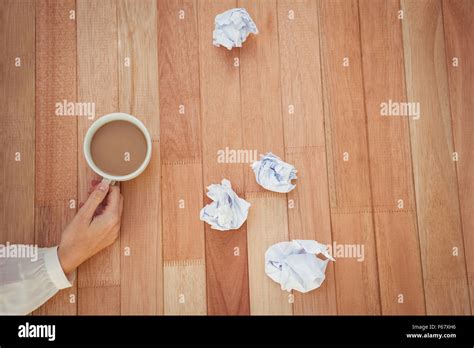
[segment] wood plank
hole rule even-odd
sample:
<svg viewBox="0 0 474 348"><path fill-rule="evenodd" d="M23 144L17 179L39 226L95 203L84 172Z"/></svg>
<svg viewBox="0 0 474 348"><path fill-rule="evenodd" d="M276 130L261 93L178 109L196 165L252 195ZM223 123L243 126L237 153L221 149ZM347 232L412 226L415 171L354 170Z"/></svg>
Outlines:
<svg viewBox="0 0 474 348"><path fill-rule="evenodd" d="M70 209L70 200L59 200L46 205L37 205L35 208L35 229L37 237L36 242L39 246L54 246L59 244L61 233L72 220L75 217L76 209ZM62 290L33 313L36 315L77 315L77 285L75 281L72 287Z"/></svg>
<svg viewBox="0 0 474 348"><path fill-rule="evenodd" d="M413 162L417 212L421 253L425 283L426 310L428 314L471 314L461 226L455 167L452 157L454 149L449 103L441 2L437 1L425 1L402 1L402 8L407 15L403 22L403 33L408 101L420 103L421 117L417 120L410 119L410 133ZM458 256L453 255L453 248L458 248Z"/></svg>
<svg viewBox="0 0 474 348"><path fill-rule="evenodd" d="M36 170L35 185L36 189L35 210L35 233L37 243L42 246L53 246L59 244L62 232L72 219L77 209L77 115L67 116L56 114L56 103L76 102L76 21L70 19L70 11L75 11L75 1L69 0L64 2L48 1L37 2L36 11L36 156ZM75 283L74 286L58 293L52 302L48 301L36 314L77 314L76 301L70 302L70 295L77 296L77 287Z"/></svg>
<svg viewBox="0 0 474 348"><path fill-rule="evenodd" d="M198 48L197 7L195 0L163 0L157 1L158 9L158 45L159 79L161 138L161 152L163 161L173 161L186 159L190 156L200 157L201 147L200 139L199 100L199 67ZM179 18L180 11L184 11L184 19Z"/></svg>
<svg viewBox="0 0 474 348"><path fill-rule="evenodd" d="M214 29L214 19L216 15L238 5L235 0L218 1L207 0L199 3L198 13L199 17L200 57L200 80L202 123L203 145L203 170L205 187L213 183L220 183L223 177L231 181L233 189L240 192L244 191L243 174L243 163L229 163L230 161L218 161L218 151L227 149L232 150L254 150L250 148L242 149L242 125L240 99L240 77L239 68L234 66L234 58L240 58L240 49L230 50L217 48L212 45L212 38L211 34ZM222 98L222 92L225 88L226 99Z"/></svg>
<svg viewBox="0 0 474 348"><path fill-rule="evenodd" d="M297 187L288 194L288 207L289 239L308 239L331 245L332 244L331 223L329 205L328 184L326 164L326 155L323 148L317 150L287 153L287 160L297 168L298 172ZM294 315L308 315L323 314L332 315L337 314L334 269L333 262L327 266L325 281L321 287L308 293L302 294L298 292L294 292Z"/></svg>
<svg viewBox="0 0 474 348"><path fill-rule="evenodd" d="M199 217L199 213L202 206L202 164L196 163L176 164L163 163L162 168L163 187L167 189L162 190L163 208L163 232L164 288L164 313L169 315L186 314L191 315L206 314L206 285L204 237L204 226Z"/></svg>
<svg viewBox="0 0 474 348"><path fill-rule="evenodd" d="M76 102L76 21L70 19L70 11L75 11L75 0L70 0L59 2L48 0L38 2L36 8L37 13L36 30L36 120L36 202L40 205L53 204L59 200L76 199L77 193L77 120L78 116L56 115L56 103Z"/></svg>
<svg viewBox="0 0 474 348"><path fill-rule="evenodd" d="M146 170L140 176L129 182L121 183L121 191L124 197L124 208L121 229L121 294L121 314L128 315L138 315L163 314L163 272L161 210L161 196L160 192L161 178L159 147L159 143L153 142L153 157ZM131 252L127 257L123 252L127 246Z"/></svg>
<svg viewBox="0 0 474 348"><path fill-rule="evenodd" d="M250 311L252 315L293 315L292 303L290 299L290 293L282 290L280 284L275 282L265 274L265 268L264 263L266 250L273 244L288 240L287 202L284 195L278 195L271 192L254 193L246 197L251 205L247 224L248 234L249 288L250 296Z"/></svg>
<svg viewBox="0 0 474 348"><path fill-rule="evenodd" d="M121 183L121 187L124 198L124 209L121 230L121 250L130 249L130 255L121 254L121 313L130 315L163 314L162 250L160 190L161 172L159 137L159 117L157 39L157 8L155 0L150 0L138 2L129 0L119 0L117 4L119 40L118 62L119 68L119 110L133 115L141 120L150 132L153 140L152 159L146 171L132 181ZM124 64L128 57L130 67Z"/></svg>
<svg viewBox="0 0 474 348"><path fill-rule="evenodd" d="M381 211L375 213L375 224L381 295L382 314L397 315L408 315L425 314L425 308L423 282L420 257L420 250L416 224L416 213L412 211L398 211L394 210L385 212Z"/></svg>
<svg viewBox="0 0 474 348"><path fill-rule="evenodd" d="M200 81L202 127L203 141L202 145L203 157L203 177L204 191L209 184L220 183L223 178L230 180L233 188L242 198L244 190L243 169L249 163L235 163L228 161L218 161L218 151L223 151L227 148L234 151L243 150L252 151L252 148L243 148L242 137L242 126L240 96L240 77L239 68L234 66L234 58L240 58L240 50L236 49L230 50L213 47L211 34L214 28L214 19L216 15L238 5L235 0L217 1L208 0L198 2L199 32ZM245 223L238 231L220 232L212 229L205 223L206 265L208 314L215 315L232 314L230 315L249 314L248 266L247 261L247 233ZM209 203L209 199L205 196L205 204ZM225 99L221 96L225 90ZM237 255L233 250L238 250Z"/></svg>
<svg viewBox="0 0 474 348"><path fill-rule="evenodd" d="M374 1L360 0L361 40L363 62L364 86L366 101L370 161L372 185L373 201L374 207L397 208L398 199L403 199L404 209L414 209L414 197L409 136L408 117L397 117L381 116L381 103L387 103L391 100L396 103L406 102L403 48L401 28L401 20L398 19L399 1L395 0L384 1L378 0Z"/></svg>
<svg viewBox="0 0 474 348"><path fill-rule="evenodd" d="M425 314L423 282L414 200L415 202L410 151L408 120L406 116L396 117L381 116L381 104L392 100L396 103L406 103L403 49L401 22L398 18L399 0L386 1L382 0L376 1L364 0L359 2L365 97L366 102L372 195L375 217L375 231L376 235L382 310L383 314ZM378 212L380 209L396 211L400 207L405 213ZM401 199L403 206L399 205Z"/></svg>
<svg viewBox="0 0 474 348"><path fill-rule="evenodd" d="M371 212L338 212L332 214L333 245L339 246L350 249L352 254L347 253L342 258L336 253L335 271L337 296L337 306L339 315L376 315L380 314L380 303L378 287L378 281L377 260L375 247L375 243L373 237L373 224ZM357 256L357 247L361 253Z"/></svg>
<svg viewBox="0 0 474 348"><path fill-rule="evenodd" d="M241 50L240 65L243 136L243 144L245 148L256 149L258 154L263 154L270 151L284 159L283 120L282 121L281 103L279 53L276 1L270 1L262 2L250 0L238 1L238 6L246 8L259 29L259 35L250 35ZM256 183L254 171L247 165L244 169L245 188L246 192L265 192L264 188Z"/></svg>
<svg viewBox="0 0 474 348"><path fill-rule="evenodd" d="M207 313L206 304L206 279L205 262L203 258L199 260L189 260L180 262L172 261L164 261L164 281L165 287L164 292L165 314L170 315L204 315Z"/></svg>
<svg viewBox="0 0 474 348"><path fill-rule="evenodd" d="M474 96L474 64L471 58L474 54L474 47L471 40L474 35L474 26L472 18L474 18L474 2L467 0L460 1L443 1L443 9L446 49L446 59L448 68L449 86L449 92L451 104L451 115L453 123L454 147L459 156L459 160L456 164L457 168L459 194L467 269L470 288L471 309L474 313L474 214L472 210L474 203L474 140L472 135L474 131L474 119L470 114L474 107L473 94ZM453 57L459 58L460 63L457 67L453 66Z"/></svg>
<svg viewBox="0 0 474 348"><path fill-rule="evenodd" d="M332 147L333 158L329 158L332 163L336 190L336 203L338 207L371 207L371 199L367 145L367 136L361 65L360 39L357 3L353 1L344 1L339 0L328 2L320 2L321 41L323 76L323 86L325 101L325 111L329 122L327 126L330 130L329 142ZM344 58L348 58L349 66L343 66ZM344 155L347 151L348 160L344 162Z"/></svg>
<svg viewBox="0 0 474 348"><path fill-rule="evenodd" d="M78 101L83 102L91 102L95 103L96 118L118 109L117 22L115 0L107 0L98 2L89 0L77 0L77 67ZM120 280L120 236L114 244L87 261L79 268L78 275L78 314L120 314L120 295L118 295ZM87 198L87 192L91 179L96 177L86 164L83 154L81 152L78 158L78 200L83 203ZM78 120L78 149L82 149L84 135L93 121L83 117Z"/></svg>
<svg viewBox="0 0 474 348"><path fill-rule="evenodd" d="M321 44L322 59L324 108L327 122L327 144L331 149L328 153L329 182L333 182L334 191L331 196L333 239L333 243L351 247L363 246L365 254L364 260L360 262L353 258L336 259L335 270L338 314L380 314L379 287L374 231L371 211L372 207L366 122L362 76L358 10L356 1L340 1L320 2ZM358 298L358 294L364 298L353 304L349 299ZM344 66L344 58L348 58L348 66ZM345 152L348 156L345 161Z"/></svg>
<svg viewBox="0 0 474 348"><path fill-rule="evenodd" d="M97 288L89 286L79 288L78 314L83 315L81 314L93 315L109 315L118 314L120 310L120 304L115 300L120 298L120 285L108 285L111 282L107 282L107 286L98 284ZM113 296L113 299L108 298Z"/></svg>
<svg viewBox="0 0 474 348"><path fill-rule="evenodd" d="M3 106L0 116L1 125L0 142L1 147L0 154L0 243L21 243L26 244L35 243L34 226L34 207L35 191L34 186L35 164L35 1L1 1L0 6L0 65L0 101ZM15 58L20 58L21 66L15 67Z"/></svg>
<svg viewBox="0 0 474 348"><path fill-rule="evenodd" d="M276 1L238 1L238 6L246 8L259 28L258 36L251 35L247 40L241 50L240 72L241 76L241 102L242 106L243 140L244 148L256 149L259 154L266 153L270 151L284 159L284 138L281 102L278 30L278 19ZM286 205L286 194L270 195L263 203L259 201L254 203L263 204L265 208L251 207L252 212L249 216L247 221L249 268L250 308L252 314L276 311L280 313L292 314L292 306L288 302L287 295L278 286L274 287L267 286L271 281L262 271L264 267L264 252L269 245L278 242L288 240L288 221ZM256 183L254 171L247 165L244 169L244 177L246 197L256 197L250 192L267 194L263 188ZM265 227L271 216L276 223L270 228ZM280 297L286 297L285 303L280 302ZM275 307L270 306L269 301L275 301ZM257 210L261 214L253 214Z"/></svg>
<svg viewBox="0 0 474 348"><path fill-rule="evenodd" d="M284 0L278 2L278 25L281 73L282 105L282 110L285 133L285 146L288 151L294 148L321 147L325 146L321 75L320 49L319 44L319 23L317 2L310 0Z"/></svg>
<svg viewBox="0 0 474 348"><path fill-rule="evenodd" d="M168 188L162 192L163 200L163 223L167 230L163 237L163 242L166 247L163 255L165 261L174 261L195 260L202 259L204 255L204 241L203 224L199 218L199 213L202 207L202 176L201 163L191 163L176 165L175 164L163 163L162 168L163 186Z"/></svg>
<svg viewBox="0 0 474 348"><path fill-rule="evenodd" d="M325 145L324 121L320 63L318 5L313 1L284 0L278 2L278 14L282 99L282 110L284 126L286 160L296 166L298 173L297 188L288 194L289 203L295 204L288 209L290 239L310 239L329 244L332 244ZM327 267L325 284L317 290L304 294L295 291L294 314L336 314L334 271L333 267Z"/></svg>
<svg viewBox="0 0 474 348"><path fill-rule="evenodd" d="M199 88L199 59L197 6L196 1L182 0L184 1L158 1L158 49L161 127L160 132L162 161L163 237L164 281L164 314L206 314L205 260L204 237L204 225L199 219L199 212L203 203L201 151L201 138Z"/></svg>

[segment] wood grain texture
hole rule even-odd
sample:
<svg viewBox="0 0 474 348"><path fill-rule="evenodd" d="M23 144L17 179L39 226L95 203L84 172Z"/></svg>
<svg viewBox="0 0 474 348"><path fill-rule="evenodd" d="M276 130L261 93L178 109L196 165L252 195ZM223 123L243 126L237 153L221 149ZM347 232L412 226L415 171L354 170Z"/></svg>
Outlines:
<svg viewBox="0 0 474 348"><path fill-rule="evenodd" d="M77 203L77 115L67 116L56 113L56 103L62 104L76 101L76 21L69 18L69 11L75 10L75 1L71 0L63 2L47 1L37 2L36 9L36 145L36 169L35 186L36 190L35 209L35 228L36 242L42 246L53 246L59 244L62 232L75 215ZM76 302L70 303L70 295L77 296L77 288L75 283L72 288L59 292L52 301L47 302L36 314L77 314Z"/></svg>
<svg viewBox="0 0 474 348"><path fill-rule="evenodd" d="M200 158L201 151L199 109L199 62L198 51L197 6L195 0L164 0L157 1L158 11L158 50L159 72L161 140L161 152L163 161L173 161L191 158ZM184 18L179 18L181 10Z"/></svg>
<svg viewBox="0 0 474 348"><path fill-rule="evenodd" d="M263 2L250 0L238 1L238 6L246 8L253 19L258 25L259 35L250 35L240 53L241 94L243 135L243 148L254 149L260 154L271 152L284 159L284 153L283 124L281 107L280 72L278 33L278 21L276 9L276 1L267 1ZM245 166L244 170L245 188L246 192L265 192L264 188L257 184L254 173L250 166Z"/></svg>
<svg viewBox="0 0 474 348"><path fill-rule="evenodd" d="M129 182L121 183L121 190L124 200L124 209L121 227L121 263L120 267L121 279L121 314L130 315L140 315L163 314L163 250L161 217L161 195L160 188L161 174L159 156L159 146L158 142L152 142L152 159L147 168L140 176ZM129 256L125 256L125 248L131 252Z"/></svg>
<svg viewBox="0 0 474 348"><path fill-rule="evenodd" d="M416 213L412 211L374 212L375 225L381 296L382 314L395 315L413 315L425 314L424 290L420 256L420 250L416 224Z"/></svg>
<svg viewBox="0 0 474 348"><path fill-rule="evenodd" d="M421 253L425 283L425 293L427 314L471 314L461 225L455 167L452 157L453 151L453 139L449 106L448 89L442 16L442 7L440 1L428 1L402 1L402 9L409 14L403 21L403 31L408 101L420 103L421 117L417 120L410 120L410 132L416 196L417 216L419 229ZM458 256L453 255L453 248L457 248Z"/></svg>
<svg viewBox="0 0 474 348"><path fill-rule="evenodd" d="M246 197L251 205L247 224L248 236L249 285L250 299L250 313L253 315L292 315L293 311L292 304L289 300L290 293L282 290L280 285L267 276L265 272L265 252L273 244L288 240L287 202L284 195L278 195L263 193L255 193Z"/></svg>
<svg viewBox="0 0 474 348"><path fill-rule="evenodd" d="M165 315L204 315L207 313L206 300L206 275L204 259L198 260L191 260L180 262L174 262L164 261L164 276L165 282L164 293Z"/></svg>
<svg viewBox="0 0 474 348"><path fill-rule="evenodd" d="M233 188L242 198L244 190L243 169L248 163L233 163L218 161L218 151L223 151L227 148L231 150L253 150L243 145L242 138L242 126L240 96L240 75L239 68L234 66L234 58L240 58L240 49L234 49L230 51L221 47L217 48L212 45L212 38L211 34L214 28L214 19L217 14L237 6L235 0L219 1L206 0L198 2L199 30L199 38L201 109L203 149L203 182L205 192L208 185L215 183L220 183L223 178L230 180ZM211 229L209 225L205 224L207 297L208 305L208 314L215 315L242 315L249 314L249 299L246 225L235 231L222 232ZM239 251L239 256L233 255L236 247ZM206 196L205 204L211 202Z"/></svg>
<svg viewBox="0 0 474 348"><path fill-rule="evenodd" d="M323 76L324 110L328 121L326 126L329 130L328 146L332 146L331 155L328 160L331 164L330 168L335 184L335 195L333 204L338 207L371 207L371 200L366 123L361 65L360 39L357 1L320 1L321 48ZM349 66L343 66L344 58L348 58ZM344 153L348 154L348 160L344 162Z"/></svg>
<svg viewBox="0 0 474 348"><path fill-rule="evenodd" d="M0 243L20 243L27 244L35 242L34 228L35 170L35 5L34 1L0 1L0 69L0 101L3 106L0 115L0 147ZM21 62L20 68L15 66L16 58L20 58Z"/></svg>
<svg viewBox="0 0 474 348"><path fill-rule="evenodd" d="M86 287L81 287L78 285L79 289L78 314L81 315L87 314L88 315L109 315L118 314L120 311L120 304L118 300L120 299L120 285L111 285L109 281L106 285L97 284L97 287L88 286Z"/></svg>
<svg viewBox="0 0 474 348"><path fill-rule="evenodd" d="M459 194L467 269L470 288L471 309L474 313L474 214L472 210L474 203L474 141L473 137L474 119L471 115L474 105L473 97L474 91L474 64L472 60L474 53L474 47L471 39L474 35L474 3L468 0L452 1L443 1L443 8L446 49L446 58L449 81L449 90L454 139L454 148L459 156L459 160L456 164L457 168ZM453 58L457 58L460 63L457 67L453 66Z"/></svg>
<svg viewBox="0 0 474 348"><path fill-rule="evenodd" d="M202 134L206 136L202 144L203 150L203 170L205 187L213 183L220 183L223 177L231 181L234 190L240 192L244 191L243 174L244 163L231 163L218 161L218 152L227 148L231 150L253 150L242 148L242 126L240 96L240 75L239 68L234 66L234 58L240 58L240 49L230 50L217 48L212 45L212 38L210 34L214 29L214 19L217 14L223 12L227 9L236 6L236 0L218 1L208 0L199 2L198 14L199 18L199 37L203 39L199 41L201 106L202 120Z"/></svg>
<svg viewBox="0 0 474 348"><path fill-rule="evenodd" d="M55 296L32 314L157 314L186 315L443 314L470 315L474 307L474 184L473 155L473 68L474 2L467 0L67 0L0 0L0 147L0 243L36 243L42 246L58 244L62 231L77 211L73 203L85 202L93 174L84 160L82 149L84 133L96 118L114 111L128 112L143 121L153 138L153 158L143 175L121 185L125 203L120 240L79 267L76 284ZM328 264L325 281L319 289L305 294L294 292L294 300L264 273L264 253L271 244L292 239L313 239L332 245L337 262ZM210 201L205 195L207 186L229 178L236 192L251 203L249 219L238 231L219 232L199 220L199 210ZM287 195L268 192L258 185L250 165L256 154L271 151L297 167L296 189ZM215 16L233 7L246 7L261 33L249 36L242 48L227 49L211 45ZM380 116L381 102L420 102L422 118ZM95 118L55 115L57 102L95 102ZM218 158L226 150L247 155L243 158ZM21 58L21 66L15 66L15 58ZM402 8L404 20L397 18Z"/></svg>
<svg viewBox="0 0 474 348"><path fill-rule="evenodd" d="M69 18L69 11L75 11L75 0L60 1L48 1L37 2L36 11L37 20L36 25L36 137L36 199L37 205L48 205L63 200L77 199L77 115L70 116L58 114L56 108L57 103L76 102L76 21Z"/></svg>
<svg viewBox="0 0 474 348"><path fill-rule="evenodd" d="M381 105L391 100L397 103L406 102L404 72L403 48L401 22L398 18L399 1L370 1L364 0L359 2L365 98L367 116L371 185L374 210L382 310L383 314L425 314L423 282L415 208L415 202L411 163L408 121L406 116L395 117L381 116ZM406 209L408 213L390 213L378 212L379 208L388 209ZM403 301L399 300L399 295L403 295ZM402 201L403 206L397 205Z"/></svg>
<svg viewBox="0 0 474 348"><path fill-rule="evenodd" d="M158 1L158 47L161 123L160 131L162 162L163 235L164 261L164 314L206 314L206 306L205 274L204 230L203 224L199 219L199 213L203 200L202 186L201 141L199 88L198 26L196 1ZM184 303L176 303L173 299L177 299L181 294L185 297ZM194 272L193 277L185 277ZM180 267L173 267L176 262ZM195 262L199 264L196 269Z"/></svg>
<svg viewBox="0 0 474 348"><path fill-rule="evenodd" d="M167 208L163 210L163 224L166 229L163 237L163 241L165 248L163 257L165 261L174 261L195 260L204 258L204 235L203 222L200 221L199 214L202 207L202 169L200 163L192 163L179 165L163 163L162 170L163 186L168 189L162 191L163 206Z"/></svg>
<svg viewBox="0 0 474 348"><path fill-rule="evenodd" d="M296 188L288 194L288 204L292 203L294 207L288 209L289 239L315 240L324 244L332 244L331 223L329 206L328 185L326 162L326 154L321 148L314 152L303 151L298 153L287 153L286 160L297 168L297 175ZM314 291L303 294L296 292L293 306L295 315L337 314L334 269L333 263L330 263L326 270L326 278L321 287Z"/></svg>
<svg viewBox="0 0 474 348"><path fill-rule="evenodd" d="M160 119L160 112L158 82L158 54L157 11L156 0L146 0L138 2L127 0L117 0L118 28L118 56L119 78L119 109L124 112L128 112L141 120L147 128L153 140L159 141ZM130 66L126 66L126 58L129 59Z"/></svg>
<svg viewBox="0 0 474 348"><path fill-rule="evenodd" d="M378 277L375 244L373 237L373 224L371 212L340 212L332 214L333 243L344 248L348 248L351 252L344 253L344 257L339 257L337 253L332 252L336 257L336 261L334 264L335 270L337 297L337 307L339 315L376 315L381 313L379 292L378 285ZM361 258L357 253L357 247L361 252Z"/></svg>
<svg viewBox="0 0 474 348"><path fill-rule="evenodd" d="M96 118L117 110L118 106L117 24L116 18L117 9L115 0L107 0L99 2L88 0L77 0L77 82L78 100L82 102L91 102L95 103ZM84 263L78 270L78 286L79 290L78 303L78 314L84 314L100 313L105 314L120 314L120 236L115 243ZM83 203L87 198L87 193L90 182L95 176L86 164L83 154L78 155L78 200ZM78 119L78 149L82 149L84 135L93 121L83 117Z"/></svg>
<svg viewBox="0 0 474 348"><path fill-rule="evenodd" d="M162 170L163 188L162 192L163 206L163 243L164 251L163 255L164 263L164 313L169 315L186 314L206 314L206 289L204 235L204 224L198 217L203 204L202 181L202 167L201 163L177 164L171 164L163 163ZM184 303L174 301L184 295Z"/></svg>
<svg viewBox="0 0 474 348"><path fill-rule="evenodd" d="M240 72L241 76L241 92L243 135L243 144L245 148L256 149L259 154L271 152L284 159L284 137L281 107L280 73L277 6L275 1L268 1L264 3L257 1L238 1L238 6L246 8L259 27L259 34L248 38L241 52ZM288 221L286 203L286 193L277 195L268 195L263 202L251 200L256 204L263 204L263 208L253 205L247 221L249 274L250 312L256 314L266 312L292 314L291 306L288 302L288 294L282 293L277 284L271 284L271 280L264 274L264 253L271 244L282 241L288 240ZM266 195L265 190L256 183L254 171L248 165L244 169L245 190L247 199L259 193ZM272 221L276 224L268 225ZM257 210L260 214L254 214Z"/></svg>
<svg viewBox="0 0 474 348"><path fill-rule="evenodd" d="M338 314L380 314L380 308L378 276L374 229L371 211L372 207L369 170L369 160L361 62L359 23L357 1L320 2L321 44L323 75L324 110L326 115L328 131L327 145L332 147L328 155L330 181L334 182L335 190L331 196L333 239L333 243L358 247L364 247L364 259L360 262L353 258L336 259L335 270ZM344 58L348 58L349 66L343 66ZM344 158L345 151L348 155L346 162Z"/></svg>
<svg viewBox="0 0 474 348"><path fill-rule="evenodd" d="M46 205L37 205L35 208L35 221L36 243L40 246L55 246L59 244L61 235L66 226L71 222L75 215L77 209L70 209L70 200L59 200ZM74 282L72 287L62 290L33 313L36 315L77 315L77 284Z"/></svg>
<svg viewBox="0 0 474 348"><path fill-rule="evenodd" d="M120 0L117 3L118 25L119 109L136 117L144 123L154 140L152 151L152 159L144 173L131 181L121 183L121 190L124 197L124 209L121 228L121 314L163 314L162 235L160 206L161 190L161 171L159 137L158 63L157 58L157 9L155 0L140 1ZM123 253L126 247L130 252L129 257ZM130 61L130 67L124 64L127 57Z"/></svg>
<svg viewBox="0 0 474 348"><path fill-rule="evenodd" d="M287 151L293 148L325 147L323 107L321 77L321 69L319 39L319 23L317 2L312 0L284 0L278 2L278 28L280 64L281 68L282 111L285 131L285 146ZM294 106L294 111L290 112L290 105ZM292 10L293 17L289 17Z"/></svg>
<svg viewBox="0 0 474 348"><path fill-rule="evenodd" d="M289 239L309 239L328 244L332 244L325 145L324 119L321 80L321 70L319 40L319 22L317 1L303 1L287 0L278 2L278 15L283 119L286 159L297 168L298 173L297 188L288 194L288 200L295 205L288 209ZM294 314L336 314L334 267L327 267L325 284L317 290L304 294L295 291ZM295 109L290 113L290 104Z"/></svg>
<svg viewBox="0 0 474 348"><path fill-rule="evenodd" d="M383 1L378 0L372 1L363 0L359 2L361 33L361 45L363 61L363 76L367 115L369 150L372 185L373 203L374 207L397 208L398 199L403 199L403 209L414 209L414 196L410 150L408 118L401 116L381 116L381 103L396 102L406 102L403 48L401 25L401 21L398 17L399 1L395 0Z"/></svg>

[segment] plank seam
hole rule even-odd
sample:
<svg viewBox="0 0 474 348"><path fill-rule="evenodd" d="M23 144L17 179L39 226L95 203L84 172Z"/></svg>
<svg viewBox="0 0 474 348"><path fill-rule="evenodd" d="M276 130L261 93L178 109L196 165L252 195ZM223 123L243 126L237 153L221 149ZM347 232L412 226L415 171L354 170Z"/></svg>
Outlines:
<svg viewBox="0 0 474 348"><path fill-rule="evenodd" d="M171 260L163 261L163 266L166 267L179 267L192 266L196 266L205 265L205 260L203 259L190 259L188 260Z"/></svg>
<svg viewBox="0 0 474 348"><path fill-rule="evenodd" d="M370 152L370 144L369 131L367 105L367 96L365 88L366 84L365 80L364 63L362 41L362 30L360 8L360 3L357 1L357 15L358 29L359 45L360 65L362 89L364 117L365 121L366 143L366 147L368 163L368 177L369 181L370 203L373 208L371 216L372 224L372 232L374 244L375 257L377 269L378 296L379 304L379 314L384 314L383 309L383 303L382 298L383 294L380 276L380 269L381 269L379 257L379 252L378 248L375 217L375 213L377 209L374 205L373 178L372 166Z"/></svg>
<svg viewBox="0 0 474 348"><path fill-rule="evenodd" d="M189 158L178 160L162 160L161 162L162 166L182 165L197 164L201 164L201 158L197 157L192 157L194 158Z"/></svg>
<svg viewBox="0 0 474 348"><path fill-rule="evenodd" d="M78 281L77 286L79 288L94 288L113 287L120 287L120 281L115 281L101 280L99 281Z"/></svg>
<svg viewBox="0 0 474 348"><path fill-rule="evenodd" d="M425 280L430 281L438 281L440 280L445 281L443 280L450 281L456 280L459 281L463 281L467 278L461 277L446 277L445 276L437 278L433 277L429 277L425 278ZM469 280L469 277L468 278Z"/></svg>
<svg viewBox="0 0 474 348"><path fill-rule="evenodd" d="M117 44L116 49L116 55L117 67L116 71L117 85L117 104L120 110L121 102L121 69L119 68L120 56L120 44L119 46L120 38L119 11L119 3L115 3L115 9L116 31L116 40ZM120 281L118 281L119 293L119 313L122 314L123 307L122 300L122 287L120 286L122 278L124 277L122 265L123 265L123 256L120 254L118 263L120 276ZM118 241L120 249L123 241L121 234L122 227L120 227L119 236ZM130 113L133 107L133 101L130 104ZM131 79L131 84L134 85L133 77ZM120 188L122 191L123 186L120 184Z"/></svg>
<svg viewBox="0 0 474 348"><path fill-rule="evenodd" d="M276 198L281 197L285 198L287 197L286 194L282 193L275 192L269 191L245 191L245 197L250 198Z"/></svg>
<svg viewBox="0 0 474 348"><path fill-rule="evenodd" d="M318 26L318 35L319 59L321 95L323 118L324 140L325 165L327 180L327 199L328 199L330 230L331 244L334 240L334 227L333 218L331 212L333 202L331 202L332 195L334 198L336 206L337 204L337 194L336 189L331 185L335 184L334 173L333 155L334 147L332 139L332 129L330 124L330 120L328 106L326 102L326 98L329 98L328 94L325 90L325 72L324 67L325 61L323 50L321 11L321 5L318 1L316 5ZM333 289L335 308L335 314L338 315L338 301L337 290L338 286L337 282L335 269L332 267L332 274L334 278L334 291ZM329 156L328 151L331 151L331 156Z"/></svg>
<svg viewBox="0 0 474 348"><path fill-rule="evenodd" d="M79 148L80 150L79 129L79 120L76 120L76 148L78 151L76 158L76 169L77 171L75 179L76 179L76 204L78 204L79 198L80 182L79 177L80 159ZM75 57L75 91L74 95L76 100L78 100L79 92L78 58L78 21L76 20L74 21L75 29L75 48L76 52ZM79 312L79 294L78 296L79 285L76 283L74 287L77 299L76 304L76 316ZM77 0L75 0L74 5L74 10L76 14L78 13ZM76 270L76 278L78 275L79 270ZM78 205L76 205L76 214L78 210Z"/></svg>
<svg viewBox="0 0 474 348"><path fill-rule="evenodd" d="M415 210L411 208L401 209L393 209L381 207L374 207L373 209L370 207L362 207L360 208L331 208L331 213L334 214L349 214L366 213L370 214L389 213L415 213Z"/></svg>
<svg viewBox="0 0 474 348"><path fill-rule="evenodd" d="M282 137L283 147L285 155L285 160L287 160L286 156L290 153L286 151L290 149L295 150L299 148L295 147L286 147L285 133L286 129L285 127L283 105L283 99L282 66L281 43L280 32L279 9L279 3L275 2L276 27L278 50L279 78L280 104L281 119L282 131ZM289 240L290 234L290 220L289 215L288 206L287 203L284 210L286 217L286 236ZM295 305L291 302L291 315L295 315ZM300 151L306 147L305 145L298 150ZM285 193L283 197L288 198ZM315 150L311 150L312 153Z"/></svg>

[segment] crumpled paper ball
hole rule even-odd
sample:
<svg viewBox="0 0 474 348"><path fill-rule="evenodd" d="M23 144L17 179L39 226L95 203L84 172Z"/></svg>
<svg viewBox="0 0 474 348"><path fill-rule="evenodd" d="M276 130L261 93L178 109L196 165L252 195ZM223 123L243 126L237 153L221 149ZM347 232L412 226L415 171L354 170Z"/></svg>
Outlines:
<svg viewBox="0 0 474 348"><path fill-rule="evenodd" d="M245 8L234 8L217 15L215 18L215 28L213 32L213 45L218 47L223 46L230 50L234 47L242 47L242 44L247 38L250 33L258 34L258 30L254 22L248 13Z"/></svg>
<svg viewBox="0 0 474 348"><path fill-rule="evenodd" d="M285 193L289 192L297 186L293 184L290 181L297 178L296 174L297 172L294 166L283 161L277 156L270 152L262 156L261 157L260 161L256 161L252 164L252 168L255 173L257 183L266 189L274 192Z"/></svg>
<svg viewBox="0 0 474 348"><path fill-rule="evenodd" d="M290 242L287 241L274 244L268 248L265 254L265 272L271 279L280 284L282 289L287 291L296 290L300 292L305 293L320 287L325 278L325 271L329 260L336 261L329 253L327 245L325 245L313 240L294 240ZM314 255L322 254L328 259L322 260Z"/></svg>
<svg viewBox="0 0 474 348"><path fill-rule="evenodd" d="M250 206L250 203L239 197L232 189L230 181L226 179L222 179L222 184L213 184L207 187L208 191L207 196L214 201L202 208L200 212L200 220L207 222L212 227L210 228L223 231L239 229L246 220L248 216L248 210Z"/></svg>

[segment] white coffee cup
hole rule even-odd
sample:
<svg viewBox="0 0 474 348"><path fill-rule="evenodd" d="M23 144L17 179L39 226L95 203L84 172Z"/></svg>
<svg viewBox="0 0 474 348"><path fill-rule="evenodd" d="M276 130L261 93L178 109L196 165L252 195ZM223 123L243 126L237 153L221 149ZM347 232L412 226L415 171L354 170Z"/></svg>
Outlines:
<svg viewBox="0 0 474 348"><path fill-rule="evenodd" d="M135 117L125 113L111 113L97 119L89 128L84 139L83 149L85 158L88 165L94 172L103 177L105 181L112 183L116 181L128 181L138 176L145 170L151 159L152 146L151 137L147 129L142 122ZM122 175L118 176L109 174L101 170L94 162L91 153L91 142L96 131L104 125L114 121L127 121L133 124L139 128L143 134L146 140L147 148L145 159L138 169L131 173L126 175Z"/></svg>

